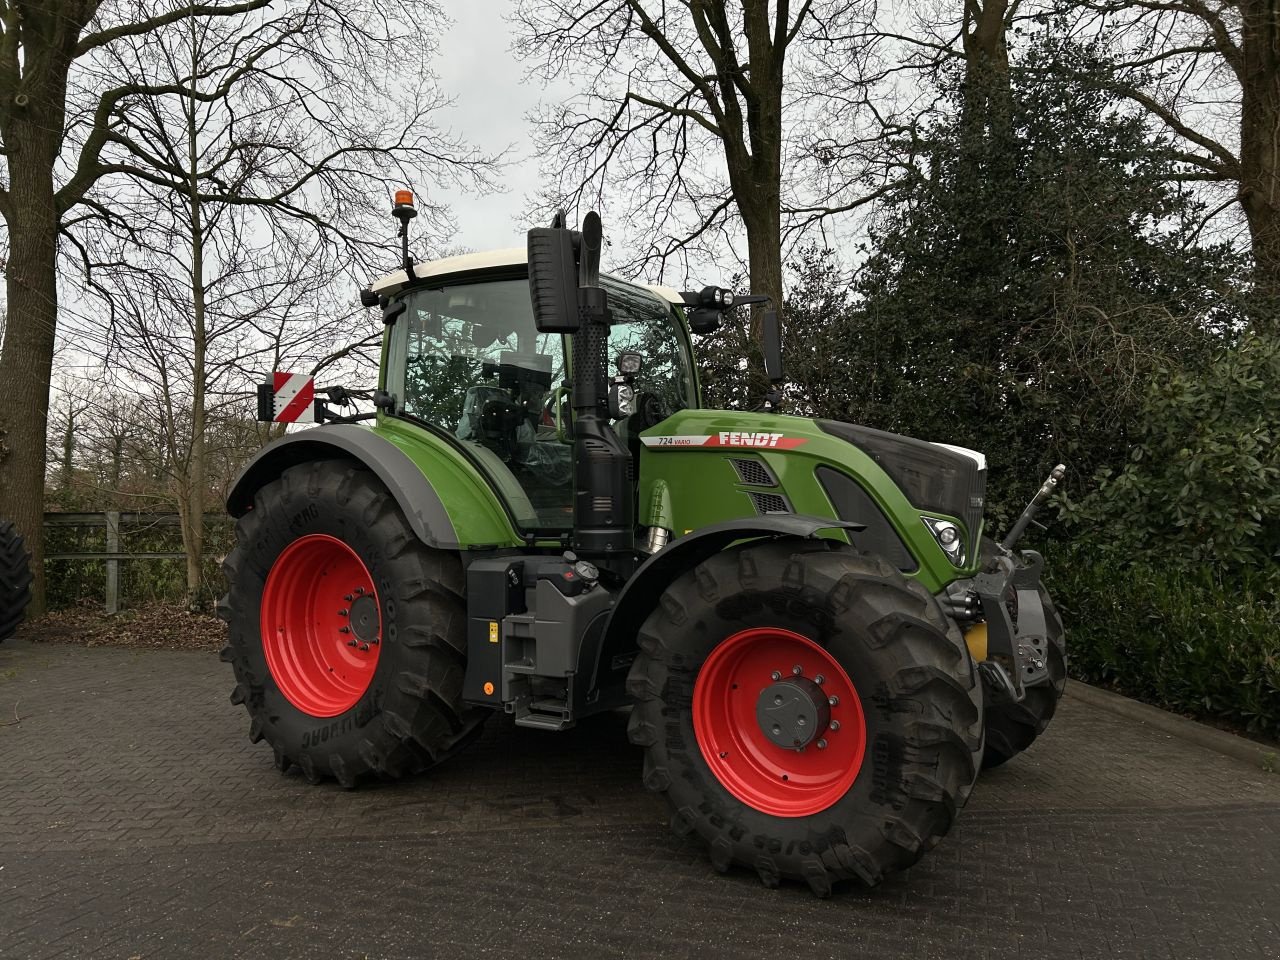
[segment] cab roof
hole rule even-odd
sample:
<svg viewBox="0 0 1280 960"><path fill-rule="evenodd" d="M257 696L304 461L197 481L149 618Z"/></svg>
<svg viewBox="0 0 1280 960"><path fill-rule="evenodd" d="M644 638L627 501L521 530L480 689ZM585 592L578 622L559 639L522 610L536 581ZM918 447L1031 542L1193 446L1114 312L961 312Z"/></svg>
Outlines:
<svg viewBox="0 0 1280 960"><path fill-rule="evenodd" d="M420 262L414 265L414 277L419 280L444 277L495 268L522 266L527 265L527 249L523 247L511 247ZM391 296L400 291L408 282L408 275L402 269L379 278L370 287L375 294ZM679 293L672 288L660 285L636 284L670 303L683 306L684 302ZM620 282L631 282L610 276Z"/></svg>

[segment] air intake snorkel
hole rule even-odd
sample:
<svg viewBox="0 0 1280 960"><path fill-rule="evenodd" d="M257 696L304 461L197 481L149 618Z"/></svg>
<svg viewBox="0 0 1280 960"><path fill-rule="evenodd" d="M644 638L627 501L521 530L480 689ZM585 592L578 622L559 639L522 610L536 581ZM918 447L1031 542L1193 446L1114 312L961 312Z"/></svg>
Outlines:
<svg viewBox="0 0 1280 960"><path fill-rule="evenodd" d="M597 213L586 214L580 233L566 229L564 213L558 213L551 227L531 229L527 235L530 289L538 332L572 334L572 396L574 451L574 550L581 554L598 557L632 556L634 549L634 493L629 475L630 454L609 423L607 350L610 318L607 293L598 283L603 226Z"/></svg>

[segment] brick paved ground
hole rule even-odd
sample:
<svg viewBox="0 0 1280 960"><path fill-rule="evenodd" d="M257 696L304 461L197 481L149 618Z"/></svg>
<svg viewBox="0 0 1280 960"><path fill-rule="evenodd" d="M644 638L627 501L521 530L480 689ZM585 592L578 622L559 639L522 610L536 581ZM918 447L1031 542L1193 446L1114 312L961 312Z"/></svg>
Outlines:
<svg viewBox="0 0 1280 960"><path fill-rule="evenodd" d="M22 723L0 728L0 957L518 957L827 957L1280 958L1280 779L1068 699L1049 733L1028 755L983 778L956 830L916 868L872 891L849 889L820 902L799 885L768 892L749 874L716 875L697 844L669 836L663 804L639 787L639 754L626 744L623 717L609 716L558 736L494 723L476 748L413 782L348 792L276 773L266 746L247 743L245 713L228 705L229 672L212 654L40 646L0 644L0 722L12 719L15 700Z"/></svg>

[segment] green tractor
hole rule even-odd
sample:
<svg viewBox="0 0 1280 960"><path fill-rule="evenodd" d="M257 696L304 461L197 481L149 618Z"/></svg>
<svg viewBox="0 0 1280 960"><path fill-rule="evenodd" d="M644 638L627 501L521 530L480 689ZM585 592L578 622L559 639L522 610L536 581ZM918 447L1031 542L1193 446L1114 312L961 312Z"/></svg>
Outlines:
<svg viewBox="0 0 1280 960"><path fill-rule="evenodd" d="M316 405L323 425L278 439L245 468L228 497L238 543L224 564L230 590L221 604L236 681L231 700L248 708L252 741L267 740L279 768L354 788L363 778L405 778L444 760L474 739L491 713L504 712L519 726L559 732L602 712L630 707L629 740L644 749L643 784L668 798L674 831L701 837L717 870L743 865L769 885L796 878L824 897L840 879L870 884L913 863L946 834L983 766L996 766L1027 747L1047 725L1065 683L1062 626L1040 584L1041 557L1011 547L1062 474L1058 468L1001 546L982 536L986 462L980 453L858 426L776 413L781 373L779 318L770 310L762 318L765 365L774 389L761 411L702 409L690 335L714 331L726 311L764 301L712 287L686 294L600 275L601 222L593 212L575 232L559 217L520 248L414 264L407 248L413 196L397 194L404 266L361 293L365 305L380 307L386 330L374 413L342 418L329 409L352 395L337 387Z"/></svg>

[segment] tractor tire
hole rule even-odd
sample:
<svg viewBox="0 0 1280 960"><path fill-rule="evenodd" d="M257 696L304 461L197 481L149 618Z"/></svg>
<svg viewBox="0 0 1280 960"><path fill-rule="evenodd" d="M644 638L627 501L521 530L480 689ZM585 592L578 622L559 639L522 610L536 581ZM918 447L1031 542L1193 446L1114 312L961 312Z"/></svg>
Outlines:
<svg viewBox="0 0 1280 960"><path fill-rule="evenodd" d="M983 769L998 767L1024 751L1044 732L1055 713L1066 685L1066 664L1065 633L1062 620L1046 590L1041 586L1039 590L1040 598L1045 607L1047 635L1047 673L1037 684L1024 687L1024 698L1021 702L989 701L985 712L986 748L983 760Z"/></svg>
<svg viewBox="0 0 1280 960"><path fill-rule="evenodd" d="M370 471L351 461L327 460L293 466L255 494L253 508L236 522L237 544L222 566L230 589L218 608L228 625L229 644L221 656L233 666L236 683L229 699L249 710L251 742L267 741L282 772L295 764L310 783L332 777L348 789L369 775L394 779L417 773L447 758L476 736L487 712L466 706L461 699L466 647L462 568L457 555L427 547L416 537L395 500Z"/></svg>
<svg viewBox="0 0 1280 960"><path fill-rule="evenodd" d="M708 844L712 865L723 873L735 864L753 869L769 888L786 879L804 880L817 896L828 897L836 880L855 880L873 886L887 874L907 868L943 837L970 794L981 762L983 686L957 626L946 618L929 592L888 564L829 541L782 540L747 544L719 554L675 580L639 631L640 653L627 680L635 704L628 728L630 741L644 747L644 784L670 802L673 830L680 836L696 833Z"/></svg>
<svg viewBox="0 0 1280 960"><path fill-rule="evenodd" d="M24 619L25 611L31 597L32 575L24 540L12 522L0 520L0 641L11 637Z"/></svg>

